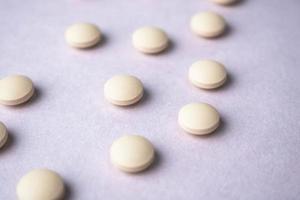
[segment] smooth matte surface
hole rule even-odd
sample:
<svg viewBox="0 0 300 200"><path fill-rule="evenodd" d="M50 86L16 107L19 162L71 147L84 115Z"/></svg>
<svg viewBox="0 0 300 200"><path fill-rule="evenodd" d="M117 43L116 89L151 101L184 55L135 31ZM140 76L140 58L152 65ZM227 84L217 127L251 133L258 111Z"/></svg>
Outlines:
<svg viewBox="0 0 300 200"><path fill-rule="evenodd" d="M132 36L132 42L134 47L138 50L144 53L156 54L166 49L168 45L168 37L166 33L161 28L153 26L146 26L139 28L135 31L134 32Z"/></svg>
<svg viewBox="0 0 300 200"><path fill-rule="evenodd" d="M136 77L131 75L125 74L121 75L116 75L112 77L108 80L106 82L104 85L104 95L107 100L113 104L121 106L128 106L134 104L140 100L143 96L143 91L144 91L142 82Z"/></svg>
<svg viewBox="0 0 300 200"><path fill-rule="evenodd" d="M110 148L110 159L113 165L114 165L121 170L125 172L135 173L136 172L140 172L144 170L149 167L152 163L154 159L154 148L150 141L146 138L140 135L125 135L116 139L112 144Z"/></svg>
<svg viewBox="0 0 300 200"><path fill-rule="evenodd" d="M213 106L206 103L200 102L202 103L190 103L186 105L185 105L179 110L178 117L178 122L181 128L187 132L191 134L198 135L204 135L209 134L215 131L218 127L220 123L220 117L218 111Z"/></svg>
<svg viewBox="0 0 300 200"><path fill-rule="evenodd" d="M224 65L217 61L209 59L207 59L203 60L197 61L192 64L189 69L188 76L190 82L197 87L204 89L213 89L217 88L221 86L225 83L227 75Z"/></svg>
<svg viewBox="0 0 300 200"><path fill-rule="evenodd" d="M16 192L19 200L59 200L63 199L64 191L64 184L62 179L59 174L51 170L47 169L34 169L23 176L18 183L16 188Z"/></svg>
<svg viewBox="0 0 300 200"><path fill-rule="evenodd" d="M21 176L33 168L46 167L56 170L63 177L69 187L69 200L95 200L99 199L120 200L186 199L225 200L280 200L284 199L295 200L299 199L300 171L300 104L300 26L300 0L244 0L233 6L220 6L208 0L172 0L159 1L139 0L134 3L118 0L67 0L63 1L39 0L2 0L0 4L0 33L0 77L16 73L27 74L37 86L37 95L26 106L10 107L0 106L0 119L9 129L12 140L0 153L0 186L0 200L15 200L15 186ZM114 139L122 136L124 132L141 134L148 138L157 149L158 159L148 171L134 176L125 174L113 169L109 160L109 148ZM217 132L204 138L193 137L183 132L177 124L177 114L182 105L200 101L216 106L224 121ZM119 73L127 73L139 77L147 89L144 100L132 108L124 109L110 105L103 97L103 85L108 78ZM202 91L190 84L186 76L191 63L202 58L212 58L226 64L229 74L228 82L218 91ZM154 24L165 29L173 43L167 51L157 56L147 56L136 51L132 46L131 35L136 28L147 24ZM63 35L66 27L77 21L86 21L100 25L106 38L100 47L84 51L73 49L66 45ZM214 10L225 16L231 27L230 32L215 40L205 40L192 34L189 27L190 16L202 10Z"/></svg>
<svg viewBox="0 0 300 200"><path fill-rule="evenodd" d="M97 26L97 25L89 23L77 23L68 27L65 32L65 39L67 43L71 46L75 48L89 48L94 46L100 42L102 37L101 31L100 30Z"/></svg>
<svg viewBox="0 0 300 200"><path fill-rule="evenodd" d="M33 96L34 92L34 88L32 80L28 77L24 75L10 75L5 77L0 80L0 104L4 105L13 106L19 105L24 103L26 102Z"/></svg>

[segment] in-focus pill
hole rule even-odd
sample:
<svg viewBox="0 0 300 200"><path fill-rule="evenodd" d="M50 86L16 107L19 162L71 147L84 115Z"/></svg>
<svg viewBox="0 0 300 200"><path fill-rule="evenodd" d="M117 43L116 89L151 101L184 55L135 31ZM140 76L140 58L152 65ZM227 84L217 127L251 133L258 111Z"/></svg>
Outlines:
<svg viewBox="0 0 300 200"><path fill-rule="evenodd" d="M194 63L189 69L189 79L191 83L200 88L207 89L212 89L217 88L224 84L226 80L227 74L224 66L220 63L216 61L212 60L202 60Z"/></svg>
<svg viewBox="0 0 300 200"><path fill-rule="evenodd" d="M191 26L191 30L196 34L200 36L210 38L219 36L224 33L224 32L226 28L226 23L224 18L220 15L214 12L209 11L207 12L202 12L197 14L192 17L190 25Z"/></svg>
<svg viewBox="0 0 300 200"><path fill-rule="evenodd" d="M120 106L126 106L134 104L140 100L142 98L143 94L143 85L141 81L137 78L133 76L129 75L118 75L114 76L105 83L104 88L104 95L107 100L113 104Z"/></svg>
<svg viewBox="0 0 300 200"><path fill-rule="evenodd" d="M116 167L125 172L131 172L129 173L139 172L144 170L151 165L154 159L155 155L154 148L150 141L143 137L138 135L127 135L121 137L115 141L113 143L110 149L110 155L111 161Z"/></svg>
<svg viewBox="0 0 300 200"><path fill-rule="evenodd" d="M34 92L34 88L33 83L30 78L27 77L22 75L12 75L4 78L0 80L0 104L13 106L14 105L18 105L23 103L27 101L33 96Z"/></svg>
<svg viewBox="0 0 300 200"><path fill-rule="evenodd" d="M88 23L79 23L71 26L66 30L65 35L66 42L71 46L77 48L87 48L92 47L99 43L101 41L102 35L100 30L96 25Z"/></svg>
<svg viewBox="0 0 300 200"><path fill-rule="evenodd" d="M166 49L168 45L168 37L166 33L161 29L157 27L147 26L148 27L143 27L136 30L133 34L132 38L133 46L138 50L144 53L155 54L153 53L158 53Z"/></svg>
<svg viewBox="0 0 300 200"><path fill-rule="evenodd" d="M198 135L205 135L211 133L215 130L216 130L219 125L220 119L219 114L215 108L208 104L204 103L191 103L182 107L179 112L178 117L178 122L181 128L187 132L191 134Z"/></svg>
<svg viewBox="0 0 300 200"><path fill-rule="evenodd" d="M2 148L6 143L8 139L8 135L6 127L1 121L0 123L0 148Z"/></svg>
<svg viewBox="0 0 300 200"><path fill-rule="evenodd" d="M31 171L22 177L19 182L17 186L17 195L19 200L59 200L63 199L65 189L64 188L64 184L62 179L59 174L51 170L47 169L38 169Z"/></svg>
<svg viewBox="0 0 300 200"><path fill-rule="evenodd" d="M239 0L211 0L214 2L218 4L225 5L229 5L234 3L238 1Z"/></svg>

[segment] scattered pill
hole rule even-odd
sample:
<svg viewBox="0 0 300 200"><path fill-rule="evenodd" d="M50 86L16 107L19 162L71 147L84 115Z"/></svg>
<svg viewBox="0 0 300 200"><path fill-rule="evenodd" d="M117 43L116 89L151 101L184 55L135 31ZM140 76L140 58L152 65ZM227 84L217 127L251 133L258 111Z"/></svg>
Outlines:
<svg viewBox="0 0 300 200"><path fill-rule="evenodd" d="M100 42L102 37L101 31L100 30L96 25L88 23L80 23L72 25L68 28L67 29L65 33L65 38L68 44L73 47L78 48L88 48L94 46Z"/></svg>
<svg viewBox="0 0 300 200"><path fill-rule="evenodd" d="M229 5L234 3L238 1L236 0L212 0L213 2L223 5Z"/></svg>
<svg viewBox="0 0 300 200"><path fill-rule="evenodd" d="M18 105L23 103L27 101L32 97L34 93L34 89L32 81L28 77L21 75L12 75L4 78L0 80L0 104L13 106L14 105Z"/></svg>
<svg viewBox="0 0 300 200"><path fill-rule="evenodd" d="M210 105L205 103L191 103L182 107L179 112L178 117L178 122L182 129L191 134L198 135L205 135L213 132L219 125L220 118L218 113L217 110Z"/></svg>
<svg viewBox="0 0 300 200"><path fill-rule="evenodd" d="M189 69L189 79L191 83L200 88L207 89L213 89L219 87L224 84L226 80L227 74L224 66L220 63L216 61L210 60L200 60L202 61L195 62Z"/></svg>
<svg viewBox="0 0 300 200"><path fill-rule="evenodd" d="M120 106L126 106L131 105L137 102L142 98L143 94L143 85L141 81L137 78L133 76L129 75L117 75L115 76L114 76L105 83L104 88L104 96L105 96L107 100L113 104Z"/></svg>
<svg viewBox="0 0 300 200"><path fill-rule="evenodd" d="M226 27L226 23L224 18L220 15L214 12L213 12L207 11L209 12L205 12L199 13L197 14L192 17L190 25L193 32L198 35L204 37L210 38L219 36L225 31Z"/></svg>
<svg viewBox="0 0 300 200"><path fill-rule="evenodd" d="M22 177L19 182L17 186L17 195L19 200L59 200L63 199L64 193L64 184L62 178L55 172L51 170L45 169L37 169L32 171L31 171Z"/></svg>
<svg viewBox="0 0 300 200"><path fill-rule="evenodd" d="M7 130L5 126L1 121L0 124L0 148L1 148L6 144L8 137L8 135Z"/></svg>
<svg viewBox="0 0 300 200"><path fill-rule="evenodd" d="M140 28L133 33L132 40L134 47L138 50L144 53L155 54L153 53L158 53L166 49L168 45L168 37L166 33L161 29L160 28L147 26L148 27L144 27Z"/></svg>
<svg viewBox="0 0 300 200"><path fill-rule="evenodd" d="M151 165L154 159L155 155L153 146L150 141L145 138L141 136L135 135L127 135L121 137L115 141L113 143L110 150L110 157L113 164L121 170L125 172L131 172L129 173L139 172L144 170Z"/></svg>

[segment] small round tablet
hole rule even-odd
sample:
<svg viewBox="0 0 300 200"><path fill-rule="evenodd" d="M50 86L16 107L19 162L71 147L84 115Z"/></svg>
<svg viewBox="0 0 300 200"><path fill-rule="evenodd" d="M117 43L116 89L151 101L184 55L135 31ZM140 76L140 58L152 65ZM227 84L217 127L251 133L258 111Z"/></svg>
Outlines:
<svg viewBox="0 0 300 200"><path fill-rule="evenodd" d="M23 103L27 101L32 97L34 93L34 89L33 84L30 78L27 77L22 75L11 75L0 80L0 104L7 105L18 105Z"/></svg>
<svg viewBox="0 0 300 200"><path fill-rule="evenodd" d="M179 112L178 117L178 122L182 129L191 134L198 135L205 135L213 132L219 125L220 118L218 113L216 109L210 105L205 103L191 103L182 107Z"/></svg>
<svg viewBox="0 0 300 200"><path fill-rule="evenodd" d="M234 3L238 1L236 0L212 0L213 2L223 5L229 5Z"/></svg>
<svg viewBox="0 0 300 200"><path fill-rule="evenodd" d="M1 121L0 124L0 148L4 146L6 144L8 137L8 135L7 130L5 126Z"/></svg>
<svg viewBox="0 0 300 200"><path fill-rule="evenodd" d="M64 193L64 184L62 178L55 172L51 170L47 169L37 169L32 171L31 171L22 177L19 182L17 186L17 195L19 200L59 200L63 199Z"/></svg>
<svg viewBox="0 0 300 200"><path fill-rule="evenodd" d="M100 30L96 25L88 23L79 23L73 25L68 28L67 29L65 33L65 38L68 44L73 47L78 48L88 48L94 46L100 42L102 35Z"/></svg>
<svg viewBox="0 0 300 200"><path fill-rule="evenodd" d="M207 89L213 89L219 87L224 84L226 80L227 74L224 66L220 63L216 61L210 60L200 60L202 61L195 62L189 69L189 79L191 83L200 88Z"/></svg>
<svg viewBox="0 0 300 200"><path fill-rule="evenodd" d="M191 29L194 33L200 36L210 38L219 36L225 31L226 27L226 23L224 18L220 15L214 12L207 11L209 12L205 12L199 13L193 16L190 23Z"/></svg>
<svg viewBox="0 0 300 200"><path fill-rule="evenodd" d="M166 33L161 29L156 27L146 26L148 27L143 27L138 29L133 33L132 40L134 47L138 50L144 53L150 53L148 54L158 53L166 49L168 45L168 37Z"/></svg>
<svg viewBox="0 0 300 200"><path fill-rule="evenodd" d="M109 101L113 104L120 106L126 106L131 105L137 102L142 98L143 94L143 85L141 81L137 78L133 76L129 75L117 75L115 76L114 76L105 83L104 88L104 95L108 101Z"/></svg>
<svg viewBox="0 0 300 200"><path fill-rule="evenodd" d="M125 172L131 172L129 173L139 172L145 169L150 166L154 159L155 155L153 146L150 141L145 138L141 136L135 135L127 135L121 137L115 141L113 143L110 149L110 154L111 162L117 167L121 170Z"/></svg>

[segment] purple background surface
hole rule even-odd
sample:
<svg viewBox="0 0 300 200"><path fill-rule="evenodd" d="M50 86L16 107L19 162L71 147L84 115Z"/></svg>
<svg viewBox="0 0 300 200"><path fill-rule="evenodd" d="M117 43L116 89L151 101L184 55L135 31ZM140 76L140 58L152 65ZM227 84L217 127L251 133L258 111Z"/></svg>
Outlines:
<svg viewBox="0 0 300 200"><path fill-rule="evenodd" d="M33 168L47 167L60 173L64 178L69 189L67 199L82 200L111 199L148 199L233 200L237 199L250 200L288 200L299 199L300 193L300 41L300 0L245 0L231 7L223 7L204 0L137 0L133 1L111 0L54 0L50 1L32 0L0 0L0 77L12 74L24 74L32 78L37 88L37 94L27 105L15 107L0 107L0 119L8 128L11 140L5 149L0 150L0 200L16 200L15 187L20 177ZM116 170L109 162L109 148L113 140L126 133L135 133L143 135L150 139L157 149L158 159L150 169L137 175L129 175ZM216 133L205 137L193 137L181 131L177 124L177 114L180 107L191 102L207 102L216 107L222 115L223 123ZM142 80L146 89L146 96L138 105L128 108L114 107L103 99L103 85L112 75L130 72ZM211 58L224 62L231 77L225 86L215 91L203 91L192 86L187 79L188 68L193 62L205 58ZM131 46L131 33L142 25L153 25L161 27L168 33L173 45L163 54L152 56L140 54ZM200 39L189 31L189 19L197 11L213 10L223 14L231 28L223 37L213 40ZM70 24L81 21L95 23L100 26L105 36L105 41L97 47L89 50L75 50L65 44L64 31Z"/></svg>

